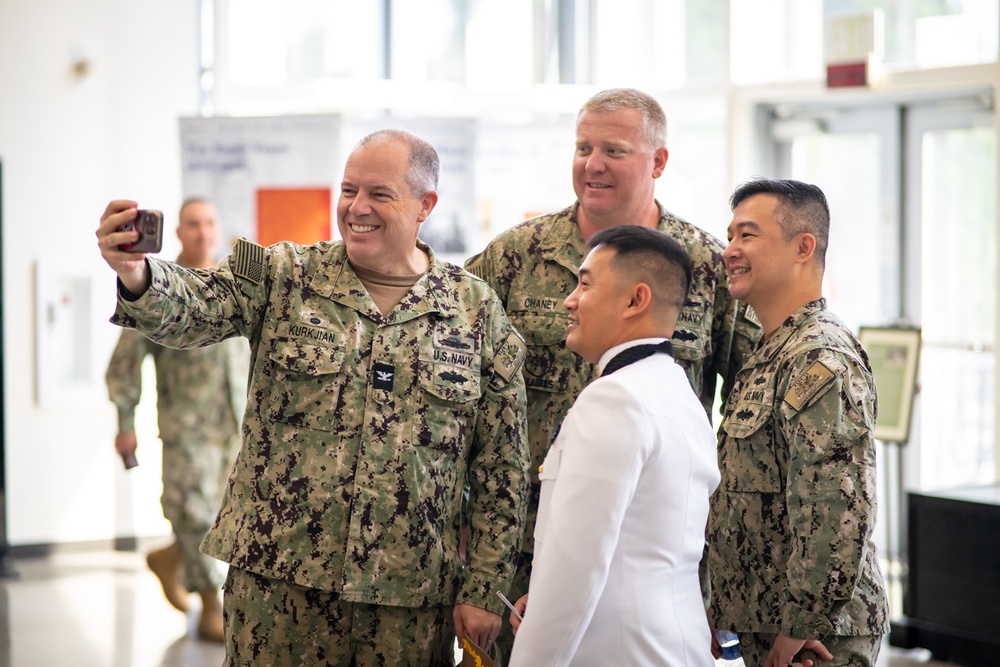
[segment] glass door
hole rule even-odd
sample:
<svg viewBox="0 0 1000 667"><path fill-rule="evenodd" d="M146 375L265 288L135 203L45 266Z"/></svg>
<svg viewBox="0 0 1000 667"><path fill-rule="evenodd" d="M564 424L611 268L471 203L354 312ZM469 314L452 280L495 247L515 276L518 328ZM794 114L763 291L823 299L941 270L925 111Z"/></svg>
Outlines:
<svg viewBox="0 0 1000 667"><path fill-rule="evenodd" d="M995 412L997 249L997 149L993 115L984 98L971 98L965 101L909 108L905 114L906 164L913 166L906 172L906 255L914 259L907 264L905 299L907 312L913 313L923 327L918 422L919 488L928 490L995 481Z"/></svg>
<svg viewBox="0 0 1000 667"><path fill-rule="evenodd" d="M830 308L855 332L858 327L897 319L901 312L899 292L900 174L895 158L899 154L900 114L895 108L855 109L815 108L787 109L772 123L772 135L775 140L776 172L780 177L793 178L819 185L827 196L831 211L831 224L824 289Z"/></svg>

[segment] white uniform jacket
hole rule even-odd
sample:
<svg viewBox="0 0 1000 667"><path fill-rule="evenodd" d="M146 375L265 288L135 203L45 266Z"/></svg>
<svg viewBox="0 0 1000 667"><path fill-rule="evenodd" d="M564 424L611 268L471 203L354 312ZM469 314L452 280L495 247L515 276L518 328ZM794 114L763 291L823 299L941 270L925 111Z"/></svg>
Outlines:
<svg viewBox="0 0 1000 667"><path fill-rule="evenodd" d="M669 355L657 353L594 381L582 391L565 419L544 462L528 606L511 654L510 667L601 666L631 666L712 667L711 638L699 584L698 567L704 546L710 496L720 482L715 437L705 412L682 370ZM663 340L632 341L611 349L599 360L601 369L620 351L634 344Z"/></svg>

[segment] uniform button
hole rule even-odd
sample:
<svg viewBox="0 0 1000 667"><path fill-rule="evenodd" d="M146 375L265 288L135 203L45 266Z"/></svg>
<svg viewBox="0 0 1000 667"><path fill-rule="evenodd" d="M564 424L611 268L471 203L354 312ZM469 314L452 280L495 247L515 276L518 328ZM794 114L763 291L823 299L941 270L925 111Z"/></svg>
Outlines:
<svg viewBox="0 0 1000 667"><path fill-rule="evenodd" d="M541 464L538 469L539 474L541 474L543 472L544 468L544 464Z"/></svg>

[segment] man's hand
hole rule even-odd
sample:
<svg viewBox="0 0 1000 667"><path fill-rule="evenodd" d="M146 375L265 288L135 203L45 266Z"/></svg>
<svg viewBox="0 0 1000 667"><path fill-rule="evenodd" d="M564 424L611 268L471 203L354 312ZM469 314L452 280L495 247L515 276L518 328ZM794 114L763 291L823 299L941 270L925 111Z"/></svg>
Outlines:
<svg viewBox="0 0 1000 667"><path fill-rule="evenodd" d="M108 205L102 217L96 235L102 256L108 264L117 274L122 283L128 291L135 295L142 295L148 287L150 280L149 270L145 258L145 254L137 253L129 253L119 249L119 245L136 241L139 237L139 231L123 232L118 231L122 225L135 219L137 212L137 203L130 200L115 200Z"/></svg>
<svg viewBox="0 0 1000 667"><path fill-rule="evenodd" d="M115 439L115 448L122 460L126 470L134 467L138 464L135 456L135 452L137 448L137 442L136 435L134 431L122 432L117 435Z"/></svg>
<svg viewBox="0 0 1000 667"><path fill-rule="evenodd" d="M115 448L117 453L123 458L134 457L137 446L137 440L135 432L123 432L118 434L115 439Z"/></svg>
<svg viewBox="0 0 1000 667"><path fill-rule="evenodd" d="M466 632L470 639L483 649L488 652L499 633L502 620L500 616L487 610L468 604L458 604L454 606L453 618L460 646Z"/></svg>
<svg viewBox="0 0 1000 667"><path fill-rule="evenodd" d="M715 660L719 660L722 656L721 647L714 633L714 629L710 627L710 635L711 639L710 646L710 651L712 655Z"/></svg>
<svg viewBox="0 0 1000 667"><path fill-rule="evenodd" d="M526 612L526 606L527 608L529 594L525 594L514 603L514 607L516 608L523 618ZM509 615L509 622L512 628L512 632L515 636L522 621L523 620L518 618L511 612Z"/></svg>
<svg viewBox="0 0 1000 667"><path fill-rule="evenodd" d="M779 633L776 637L771 650L766 657L764 667L786 667L792 664L794 656L800 651L806 649L811 650L823 660L830 660L834 657L819 640L805 640L793 639ZM811 667L814 661L804 660L799 663L804 667Z"/></svg>

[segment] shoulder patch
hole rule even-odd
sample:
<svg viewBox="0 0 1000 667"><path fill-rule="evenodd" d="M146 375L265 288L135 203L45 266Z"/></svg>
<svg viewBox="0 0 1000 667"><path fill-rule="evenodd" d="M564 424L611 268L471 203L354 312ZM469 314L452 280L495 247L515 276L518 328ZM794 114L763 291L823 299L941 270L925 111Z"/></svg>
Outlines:
<svg viewBox="0 0 1000 667"><path fill-rule="evenodd" d="M759 328L763 327L762 326L753 308L744 302L743 304L742 317L743 319Z"/></svg>
<svg viewBox="0 0 1000 667"><path fill-rule="evenodd" d="M483 280L488 280L487 276L490 275L488 271L490 260L486 250L468 260L465 264L464 269L470 273Z"/></svg>
<svg viewBox="0 0 1000 667"><path fill-rule="evenodd" d="M791 406L796 411L800 410L811 400L822 392L826 387L832 383L836 376L835 372L821 361L815 361L806 371L785 393L783 400Z"/></svg>
<svg viewBox="0 0 1000 667"><path fill-rule="evenodd" d="M512 328L494 356L493 368L494 374L502 379L504 384L509 383L522 365L526 356L526 345L520 334Z"/></svg>
<svg viewBox="0 0 1000 667"><path fill-rule="evenodd" d="M237 242L233 252L232 271L234 275L260 285L263 279L265 250L263 246L241 237Z"/></svg>

